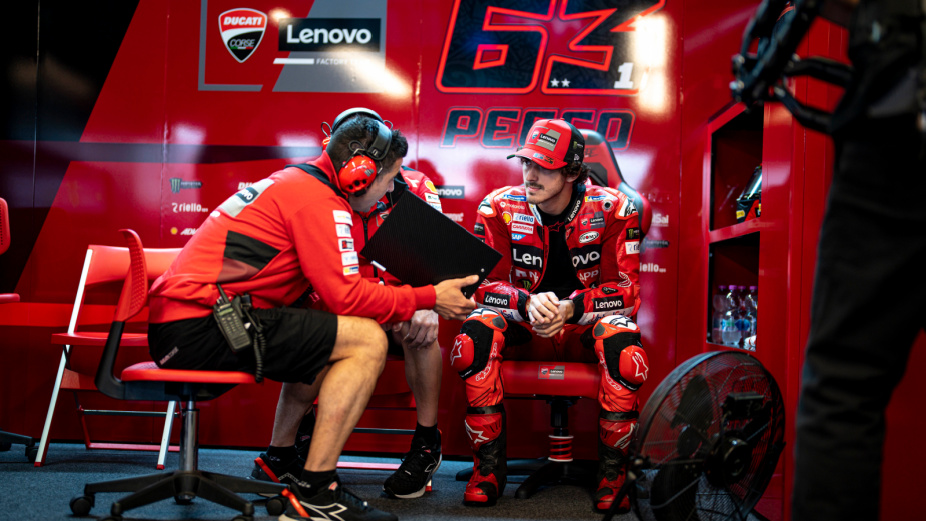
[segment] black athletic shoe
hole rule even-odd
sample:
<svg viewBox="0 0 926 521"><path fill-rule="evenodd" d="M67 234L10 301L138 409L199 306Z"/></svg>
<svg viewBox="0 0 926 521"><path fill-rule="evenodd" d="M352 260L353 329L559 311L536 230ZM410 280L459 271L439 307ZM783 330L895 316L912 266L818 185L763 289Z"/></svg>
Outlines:
<svg viewBox="0 0 926 521"><path fill-rule="evenodd" d="M421 497L430 483L432 476L440 466L442 458L439 444L436 448L428 448L420 444L417 448L412 450L406 454L400 467L385 481L383 489L386 494L394 498L407 499Z"/></svg>
<svg viewBox="0 0 926 521"><path fill-rule="evenodd" d="M296 458L285 464L273 462L265 453L261 453L254 461L254 467L251 472L250 479L290 485L300 480L302 471L304 466L305 461ZM262 494L270 497L276 494Z"/></svg>
<svg viewBox="0 0 926 521"><path fill-rule="evenodd" d="M398 521L395 515L374 508L344 488L335 480L327 488L310 498L305 498L300 491L299 487L294 486L282 493L287 501L285 512L279 517L279 521L307 521L311 519L319 520L368 521Z"/></svg>

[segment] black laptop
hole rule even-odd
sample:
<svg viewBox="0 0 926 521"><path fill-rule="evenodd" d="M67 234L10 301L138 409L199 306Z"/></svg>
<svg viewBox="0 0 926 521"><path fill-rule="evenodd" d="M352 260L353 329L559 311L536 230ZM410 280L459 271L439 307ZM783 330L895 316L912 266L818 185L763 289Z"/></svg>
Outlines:
<svg viewBox="0 0 926 521"><path fill-rule="evenodd" d="M406 194L396 204L380 228L366 244L360 254L404 283L416 287L439 283L444 280L463 277L474 274L479 276L478 283L463 288L463 294L470 298L478 286L492 270L501 258L501 254L477 238L464 228L414 194Z"/></svg>

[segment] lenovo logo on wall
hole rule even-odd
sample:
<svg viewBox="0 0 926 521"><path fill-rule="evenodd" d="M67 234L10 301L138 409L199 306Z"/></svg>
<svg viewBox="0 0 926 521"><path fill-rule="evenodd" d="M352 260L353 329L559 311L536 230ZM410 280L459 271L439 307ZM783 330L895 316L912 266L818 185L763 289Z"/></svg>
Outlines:
<svg viewBox="0 0 926 521"><path fill-rule="evenodd" d="M260 43L266 28L268 18L265 13L249 8L237 8L223 12L219 16L219 25L221 37L226 48L240 64L249 58Z"/></svg>
<svg viewBox="0 0 926 521"><path fill-rule="evenodd" d="M375 18L291 18L280 21L279 50L284 51L307 52L343 51L360 52L380 52L380 20Z"/></svg>

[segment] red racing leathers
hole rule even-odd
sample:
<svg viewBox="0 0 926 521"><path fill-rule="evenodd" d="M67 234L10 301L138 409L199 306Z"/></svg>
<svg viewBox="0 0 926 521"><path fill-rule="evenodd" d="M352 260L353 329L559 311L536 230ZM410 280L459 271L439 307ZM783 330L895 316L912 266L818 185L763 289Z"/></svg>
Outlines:
<svg viewBox="0 0 926 521"><path fill-rule="evenodd" d="M582 335L592 328L591 340L601 376L600 389L598 508L608 508L624 478L620 468L635 427L638 408L637 391L648 375L648 361L642 346L639 329L630 319L640 307L638 282L640 238L637 212L632 202L620 191L596 186L577 185L574 189L578 191L565 211L564 234L571 263L583 287L567 297L576 305L574 315L568 318L562 334L549 339L534 337L527 349L568 355L570 348L580 347ZM502 188L489 194L479 206L474 233L504 256L474 295L478 307L465 321L450 353L450 363L465 381L469 407L465 427L475 455L474 477L468 485L463 499L471 503L493 503L504 489L505 467L496 463L504 460L504 409L500 406L504 393L500 371L506 343L523 343L524 331L533 332L526 322L530 294L539 286L548 263L549 233L536 207L527 203L523 186Z"/></svg>
<svg viewBox="0 0 926 521"><path fill-rule="evenodd" d="M337 188L335 171L327 152L307 164L320 170L321 180L296 167L288 167L236 193L213 211L165 273L155 281L150 292L150 322L159 323L209 315L219 295L216 284L220 282L229 297L248 292L255 307L268 308L290 305L311 286L333 313L373 318L382 323L408 320L416 310L433 308L436 298L433 286L414 288L408 286L394 287L373 284L361 277L358 256L352 240L352 210L343 194Z"/></svg>
<svg viewBox="0 0 926 521"><path fill-rule="evenodd" d="M631 316L637 312L640 303L638 281L640 240L639 221L635 207L626 195L616 190L592 185L578 185L580 194L568 212L565 224L565 235L572 263L585 289L574 292L570 297L576 305L575 315L566 323L586 325L612 314ZM476 292L475 297L477 304L497 311L506 318L524 322L529 295L540 283L547 261L548 230L543 226L537 208L527 203L524 186L502 188L491 193L479 204L474 233L504 256Z"/></svg>

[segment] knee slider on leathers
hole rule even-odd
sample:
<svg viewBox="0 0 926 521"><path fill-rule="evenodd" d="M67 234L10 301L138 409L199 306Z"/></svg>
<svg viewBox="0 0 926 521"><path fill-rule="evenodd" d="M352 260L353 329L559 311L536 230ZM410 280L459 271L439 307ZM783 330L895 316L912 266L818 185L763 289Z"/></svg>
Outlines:
<svg viewBox="0 0 926 521"><path fill-rule="evenodd" d="M643 349L639 327L629 318L619 315L614 315L603 318L595 325L593 334L596 342L601 342L603 352L609 375L616 381L631 391L637 391L648 376L648 359Z"/></svg>
<svg viewBox="0 0 926 521"><path fill-rule="evenodd" d="M504 344L504 332L507 327L507 323L503 317L494 311L483 309L477 309L465 320L457 337L450 355L450 364L464 380L481 371L487 366L492 350L493 344L497 342L499 351Z"/></svg>

